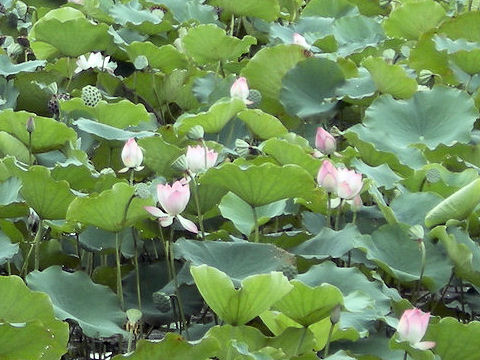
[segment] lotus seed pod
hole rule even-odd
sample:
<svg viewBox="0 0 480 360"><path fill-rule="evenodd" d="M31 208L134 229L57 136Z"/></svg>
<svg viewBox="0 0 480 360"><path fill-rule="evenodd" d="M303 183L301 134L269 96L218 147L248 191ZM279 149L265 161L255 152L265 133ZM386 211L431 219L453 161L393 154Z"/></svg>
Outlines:
<svg viewBox="0 0 480 360"><path fill-rule="evenodd" d="M163 313L170 311L171 307L171 299L166 293L158 291L152 294L153 301L158 310Z"/></svg>
<svg viewBox="0 0 480 360"><path fill-rule="evenodd" d="M102 98L102 96L100 92L96 87L90 85L86 85L82 90L82 94L81 97L85 104L85 105L95 107Z"/></svg>

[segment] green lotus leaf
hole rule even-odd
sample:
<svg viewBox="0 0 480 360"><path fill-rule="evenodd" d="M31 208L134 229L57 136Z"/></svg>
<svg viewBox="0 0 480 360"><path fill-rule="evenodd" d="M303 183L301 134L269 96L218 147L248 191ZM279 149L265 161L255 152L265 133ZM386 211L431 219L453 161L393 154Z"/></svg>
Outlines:
<svg viewBox="0 0 480 360"><path fill-rule="evenodd" d="M16 177L11 177L0 183L0 218L11 218L25 216L29 214L28 206L20 199L20 191L22 184L20 179ZM7 252L7 248L11 248L12 251L14 249L10 247L10 242L4 243L4 248ZM0 261L1 263L2 256L0 256ZM19 246L15 245L17 247Z"/></svg>
<svg viewBox="0 0 480 360"><path fill-rule="evenodd" d="M13 156L20 161L24 163L29 163L29 150L22 142L12 135L4 131L0 131L0 156Z"/></svg>
<svg viewBox="0 0 480 360"><path fill-rule="evenodd" d="M109 14L115 19L117 23L124 26L128 24L139 25L143 24L144 22L148 22L154 24L159 24L162 20L163 16L161 16L157 13L153 13L148 10L143 10L141 5L138 0L133 0L125 4L116 4L110 8Z"/></svg>
<svg viewBox="0 0 480 360"><path fill-rule="evenodd" d="M395 8L384 22L384 28L388 36L410 40L418 40L421 35L432 29L436 28L439 23L446 18L446 13L443 7L438 3L432 0L423 0L415 2L406 2Z"/></svg>
<svg viewBox="0 0 480 360"><path fill-rule="evenodd" d="M29 274L26 279L28 285L31 289L44 292L50 297L57 317L63 320L68 319L74 320L78 323L85 335L95 338L109 337L115 335L120 334L126 337L129 334L121 328L126 319L126 315L120 308L118 298L108 287L93 283L86 273L79 271L72 273L65 272L58 266L53 266L41 271L34 271Z"/></svg>
<svg viewBox="0 0 480 360"><path fill-rule="evenodd" d="M93 119L97 120L99 123L122 129L126 128L130 126L135 126L141 123L150 121L150 116L143 104L135 104L127 100L122 100L115 103L108 103L104 101L100 101L95 107L88 106L79 98L75 98L70 100L62 102L61 107L62 111L64 111L66 115L76 119L81 117Z"/></svg>
<svg viewBox="0 0 480 360"><path fill-rule="evenodd" d="M186 23L190 23L192 20L197 23L204 24L219 24L217 15L212 6L206 5L200 0L186 0L182 1L174 0L155 0L154 3L161 5L165 5L173 14L174 19L181 24Z"/></svg>
<svg viewBox="0 0 480 360"><path fill-rule="evenodd" d="M323 284L315 287L311 287L298 280L292 280L293 289L279 301L273 305L273 309L281 312L293 320L305 327L307 327L329 316L335 307L344 303L343 296L340 290L335 286L328 284Z"/></svg>
<svg viewBox="0 0 480 360"><path fill-rule="evenodd" d="M125 141L131 138L139 138L150 137L154 136L154 133L147 131L140 131L138 132L119 129L119 128L104 124L92 120L80 118L73 122L80 130L107 140L114 140Z"/></svg>
<svg viewBox="0 0 480 360"><path fill-rule="evenodd" d="M165 336L160 342L155 341L141 340L137 343L136 350L130 354L126 355L117 355L111 360L149 360L153 358L174 360L193 359L207 359L215 356L220 349L217 341L211 337L204 338L198 343L192 344L185 340L181 335L169 332Z"/></svg>
<svg viewBox="0 0 480 360"><path fill-rule="evenodd" d="M174 251L176 258L182 258L190 262L194 265L206 264L223 272L229 276L235 287L239 287L241 283L246 277L257 274L264 274L280 270L291 264L295 261L292 255L272 244L264 244L245 242L238 243L226 242L201 242L192 240L180 239L174 245Z"/></svg>
<svg viewBox="0 0 480 360"><path fill-rule="evenodd" d="M302 197L308 200L316 187L313 179L308 172L296 165L288 165L281 167L272 164L254 165L244 168L231 163L227 163L217 168L210 168L201 179L201 183L209 184L223 187L227 190L232 192L249 204L256 207L268 204L283 199L297 197Z"/></svg>
<svg viewBox="0 0 480 360"><path fill-rule="evenodd" d="M302 48L294 45L278 45L273 47L266 47L257 52L254 56L241 71L241 75L247 77L249 87L260 91L262 95L262 101L259 107L264 111L274 115L283 112L283 108L278 99L280 91L282 87L282 80L286 73L296 65L300 61L306 58Z"/></svg>
<svg viewBox="0 0 480 360"><path fill-rule="evenodd" d="M254 37L247 35L241 40L231 36L226 35L225 31L217 26L212 24L206 24L195 27L188 30L187 34L182 37L182 43L188 55L192 57L198 64L207 64L236 59L245 53L249 51L251 45L257 44Z"/></svg>
<svg viewBox="0 0 480 360"><path fill-rule="evenodd" d="M374 82L371 75L368 70L363 67L358 67L358 77L354 77L346 79L344 84L337 89L336 94L339 98L344 97L347 102L351 99L362 99L366 97L369 97L375 94L377 87Z"/></svg>
<svg viewBox="0 0 480 360"><path fill-rule="evenodd" d="M72 221L80 222L86 225L92 225L111 232L118 232L140 220L150 218L144 207L153 205L153 199L142 199L134 197L135 192L135 188L125 183L116 183L110 190L106 190L98 194L93 194L87 197L76 198L69 206L66 216L67 220Z"/></svg>
<svg viewBox="0 0 480 360"><path fill-rule="evenodd" d="M0 328L0 357L7 359L24 359L55 360L60 358L67 350L67 344L69 336L69 329L68 324L55 319L51 301L45 293L30 291L20 277L14 276L0 276L0 290L2 294L0 301L0 317L2 321Z"/></svg>
<svg viewBox="0 0 480 360"><path fill-rule="evenodd" d="M11 259L17 254L19 249L19 245L14 243L11 243L10 239L2 232L0 232L0 265L4 264Z"/></svg>
<svg viewBox="0 0 480 360"><path fill-rule="evenodd" d="M269 22L276 20L280 15L280 7L279 0L266 0L261 2L254 0L245 0L240 2L235 0L210 0L209 4L219 7L228 14L230 13L236 16L241 16L256 17Z"/></svg>
<svg viewBox="0 0 480 360"><path fill-rule="evenodd" d="M468 324L464 324L451 317L445 317L435 324L431 324L428 329L425 339L435 341L436 345L433 351L444 360L467 360L472 359L472 354L476 354L480 349L480 344L475 340L480 333L480 323L477 321L473 321ZM455 333L455 337L451 335Z"/></svg>
<svg viewBox="0 0 480 360"><path fill-rule="evenodd" d="M282 273L278 272L272 272L268 274L260 274L247 277L242 281L240 289L236 290L232 281L225 273L213 267L205 265L191 266L191 272L197 286L202 296L213 311L222 319L227 323L233 325L243 325L266 310L272 305L288 293L293 287Z"/></svg>
<svg viewBox="0 0 480 360"><path fill-rule="evenodd" d="M157 46L150 42L144 42L134 41L127 46L126 49L127 53L133 62L138 56L145 56L148 60L148 66L159 69L166 74L171 73L173 70L186 68L188 64L186 56L180 52L172 45Z"/></svg>
<svg viewBox="0 0 480 360"><path fill-rule="evenodd" d="M75 197L66 181L57 181L53 179L48 169L42 166L32 166L26 171L17 170L15 175L21 179L23 185L21 190L21 194L28 205L34 209L41 219L55 220L56 219L64 219L69 205L75 198Z"/></svg>
<svg viewBox="0 0 480 360"><path fill-rule="evenodd" d="M394 153L402 163L415 167L421 164L412 162L421 155L420 150L412 147L414 145L422 145L432 150L441 144L449 146L458 142L465 143L469 141L472 127L478 115L472 99L465 92L445 87L436 87L429 91L418 92L411 98L405 101L397 101L388 95L378 97L366 111L363 124L354 125L345 134L354 133L363 141L374 144L376 150ZM384 120L388 118L388 123Z"/></svg>
<svg viewBox="0 0 480 360"><path fill-rule="evenodd" d="M279 99L289 114L305 118L321 114L330 111L336 104L334 97L336 93L336 89L344 83L345 79L341 68L333 61L323 58L317 58L313 57L298 63L295 67L288 71L282 81L282 86Z"/></svg>
<svg viewBox="0 0 480 360"><path fill-rule="evenodd" d="M390 207L393 211L398 221L412 226L424 224L425 215L436 205L443 200L442 197L434 193L428 192L404 192L390 202Z"/></svg>
<svg viewBox="0 0 480 360"><path fill-rule="evenodd" d="M471 239L467 233L458 227L453 228L453 227L448 228L445 226L438 226L430 231L429 235L430 237L439 239L442 244L445 248L449 257L453 262L455 266L455 274L465 280L470 282L476 286L480 285L480 263L480 249L478 244Z"/></svg>
<svg viewBox="0 0 480 360"><path fill-rule="evenodd" d="M14 85L13 79L8 81L4 78L0 78L0 104L1 102L0 108L1 110L8 109L15 109L19 92Z"/></svg>
<svg viewBox="0 0 480 360"><path fill-rule="evenodd" d="M353 53L361 51L368 47L374 47L376 46L385 40L385 35L381 25L372 18L370 18L360 15L356 16L347 16L336 20L333 26L333 34L338 44L338 55L344 57Z"/></svg>
<svg viewBox="0 0 480 360"><path fill-rule="evenodd" d="M269 139L262 144L261 149L263 152L271 156L282 165L293 164L300 166L309 172L312 176L316 176L321 165L321 161L315 158L310 154L306 153L302 146L292 143L282 139Z"/></svg>
<svg viewBox="0 0 480 360"><path fill-rule="evenodd" d="M308 2L302 12L302 17L309 16L327 17L334 18L338 18L355 15L359 15L358 8L350 2L346 0L313 0Z"/></svg>
<svg viewBox="0 0 480 360"><path fill-rule="evenodd" d="M78 10L68 7L52 10L36 22L29 34L29 38L31 46L37 58L42 59L47 59L63 55L73 57L77 57L91 51L107 50L113 48L113 41L111 36L108 32L108 25L103 23L95 24L86 19L85 15Z"/></svg>
<svg viewBox="0 0 480 360"><path fill-rule="evenodd" d="M143 138L138 141L139 145L144 149L144 164L158 175L168 177L175 173L172 164L183 152L181 149L174 145L167 143L160 137L146 137L148 138Z"/></svg>
<svg viewBox="0 0 480 360"><path fill-rule="evenodd" d="M417 243L410 238L408 232L409 226L401 224L395 224L391 225L384 225L372 233L371 237L367 236L356 239L356 247L362 249L366 254L366 258L374 262L391 276L403 282L412 282L419 279L421 266L421 254ZM422 283L432 292L437 291L448 283L452 266L446 258L444 253L439 245L435 245L429 241L425 241L426 253L426 265Z"/></svg>
<svg viewBox="0 0 480 360"><path fill-rule="evenodd" d="M369 57L363 61L362 64L370 73L377 88L381 93L389 94L396 98L406 99L411 97L417 91L417 84L416 80L408 75L404 68L399 65L391 65L386 63L384 59L377 57Z"/></svg>
<svg viewBox="0 0 480 360"><path fill-rule="evenodd" d="M184 114L178 118L174 126L181 135L185 135L191 128L197 125L201 125L206 133L219 133L225 125L237 114L241 111L245 109L245 105L241 99L232 99L226 99L218 101L210 107L208 111L195 114Z"/></svg>
<svg viewBox="0 0 480 360"><path fill-rule="evenodd" d="M476 179L469 184L463 187L442 201L427 213L425 217L425 225L428 227L432 227L436 225L446 223L449 219L464 220L470 215L480 202L480 179Z"/></svg>
<svg viewBox="0 0 480 360"><path fill-rule="evenodd" d="M377 187L383 187L387 190L393 189L396 185L402 178L392 171L388 165L384 164L374 167L369 166L359 159L354 159L351 164L358 172L371 179L372 179Z"/></svg>
<svg viewBox="0 0 480 360"><path fill-rule="evenodd" d="M265 113L258 109L250 109L242 111L238 114L238 118L245 122L250 130L257 136L261 139L267 139L278 136L285 135L288 131L285 127L280 120L269 114Z"/></svg>
<svg viewBox="0 0 480 360"><path fill-rule="evenodd" d="M0 112L0 131L4 131L14 136L27 146L29 142L29 135L26 129L26 123L30 117L33 117L35 122L35 130L32 134L32 151L35 153L45 152L61 148L70 141L76 141L76 132L64 124L53 120L55 119L38 116L36 114L23 111L15 112L9 109Z"/></svg>
<svg viewBox="0 0 480 360"><path fill-rule="evenodd" d="M232 85L235 80L235 76L232 74L224 78L223 78L213 72L209 72L205 75L195 79L192 87L192 91L199 102L203 104L212 104L224 97L229 96L229 92Z"/></svg>
<svg viewBox="0 0 480 360"><path fill-rule="evenodd" d="M3 53L0 57L0 75L5 77L22 72L35 72L37 68L46 64L45 60L40 60L28 61L18 64L13 64L8 56Z"/></svg>
<svg viewBox="0 0 480 360"><path fill-rule="evenodd" d="M446 35L449 38L455 40L460 39L464 39L468 41L475 42L480 42L480 13L476 12L465 12L454 17L451 17L441 25L438 29L438 33Z"/></svg>

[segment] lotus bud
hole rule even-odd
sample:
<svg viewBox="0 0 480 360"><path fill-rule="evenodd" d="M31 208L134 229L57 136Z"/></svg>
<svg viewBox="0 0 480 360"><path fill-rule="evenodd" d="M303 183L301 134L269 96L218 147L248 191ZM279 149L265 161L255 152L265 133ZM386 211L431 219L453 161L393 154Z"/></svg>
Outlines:
<svg viewBox="0 0 480 360"><path fill-rule="evenodd" d="M321 127L317 128L315 143L316 148L324 154L328 155L334 153L336 149L336 141L334 137L328 132Z"/></svg>
<svg viewBox="0 0 480 360"><path fill-rule="evenodd" d="M27 132L31 134L32 133L35 131L35 122L33 117L29 117L29 118L26 123L26 128Z"/></svg>
<svg viewBox="0 0 480 360"><path fill-rule="evenodd" d="M307 50L310 50L311 46L307 43L305 38L301 35L297 33L294 33L293 36L293 44L299 45L300 46Z"/></svg>
<svg viewBox="0 0 480 360"><path fill-rule="evenodd" d="M204 135L204 130L202 126L200 125L195 125L188 131L187 136L190 139L195 140L199 140L203 139Z"/></svg>

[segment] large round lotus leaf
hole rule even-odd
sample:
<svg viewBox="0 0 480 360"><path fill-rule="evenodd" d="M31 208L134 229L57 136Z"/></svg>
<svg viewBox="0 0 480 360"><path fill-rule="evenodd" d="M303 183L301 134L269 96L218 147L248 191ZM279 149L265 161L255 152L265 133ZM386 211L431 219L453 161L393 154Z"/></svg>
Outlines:
<svg viewBox="0 0 480 360"><path fill-rule="evenodd" d="M442 200L441 196L430 192L404 192L391 201L390 206L398 221L412 226L424 224L425 219L425 215Z"/></svg>
<svg viewBox="0 0 480 360"><path fill-rule="evenodd" d="M386 39L382 28L380 24L372 18L370 18L360 15L357 16L343 17L336 20L333 26L333 34L338 44L338 55L344 57L355 52L359 52L368 47L374 47Z"/></svg>
<svg viewBox="0 0 480 360"><path fill-rule="evenodd" d="M8 261L14 256L16 255L19 249L19 244L13 243L11 243L10 239L2 232L0 232L0 265L4 264Z"/></svg>
<svg viewBox="0 0 480 360"><path fill-rule="evenodd" d="M142 42L134 41L127 46L126 50L132 62L140 55L145 56L148 60L148 66L159 69L165 73L171 73L173 70L186 68L188 64L186 56L179 51L172 45L157 46L150 42Z"/></svg>
<svg viewBox="0 0 480 360"><path fill-rule="evenodd" d="M336 101L331 99L336 94L336 89L344 83L345 79L341 68L333 61L323 58L316 58L312 57L300 62L286 74L282 81L282 87L279 98L289 114L298 116L304 118L321 114L330 110L336 105Z"/></svg>
<svg viewBox="0 0 480 360"><path fill-rule="evenodd" d="M329 258L340 258L349 251L354 248L354 240L363 236L354 225L348 224L345 228L339 231L335 231L329 228L324 227L316 236L289 250L291 253L307 259L319 259L321 260Z"/></svg>
<svg viewBox="0 0 480 360"><path fill-rule="evenodd" d="M238 118L245 122L250 130L257 136L261 139L267 139L287 134L288 131L282 123L275 117L269 114L265 113L258 109L249 109L239 113Z"/></svg>
<svg viewBox="0 0 480 360"><path fill-rule="evenodd" d="M225 12L234 14L236 16L247 16L260 18L268 22L276 20L280 14L280 7L279 0L267 0L263 1L249 0L238 1L234 0L210 0L209 4L222 8Z"/></svg>
<svg viewBox="0 0 480 360"><path fill-rule="evenodd" d="M262 95L262 100L260 107L265 111L274 114L283 112L283 108L278 99L282 84L282 80L286 73L300 61L305 59L306 57L302 48L295 45L278 45L273 47L265 47L259 51L254 56L241 71L241 75L247 77L249 87L259 90Z"/></svg>
<svg viewBox="0 0 480 360"><path fill-rule="evenodd" d="M80 246L84 249L90 252L105 252L103 253L113 252L116 246L116 234L112 232L106 231L93 226L89 226L83 231L78 236ZM118 234L121 244L121 252L124 257L131 258L135 255L135 251L134 240L131 228L126 228ZM141 248L143 243L141 240L137 240L137 247Z"/></svg>
<svg viewBox="0 0 480 360"><path fill-rule="evenodd" d="M144 149L144 164L150 169L160 176L168 177L174 173L174 170L171 165L183 152L181 149L174 145L165 142L162 138L157 136L158 137L149 137L138 140L139 145Z"/></svg>
<svg viewBox="0 0 480 360"><path fill-rule="evenodd" d="M329 317L333 309L338 305L343 305L344 301L341 291L335 286L328 284L322 284L315 287L311 287L298 280L292 280L293 288L290 292L279 301L274 304L273 308L281 312L302 325L306 327L319 321L324 318Z"/></svg>
<svg viewBox="0 0 480 360"><path fill-rule="evenodd" d="M235 37L226 35L225 31L216 25L210 24L194 27L188 30L187 34L181 38L185 50L197 63L202 64L215 63L219 61L224 61L236 59L245 53L249 51L251 45L255 45L257 41L254 37L247 35L241 40Z"/></svg>
<svg viewBox="0 0 480 360"><path fill-rule="evenodd" d="M191 272L197 286L202 296L213 311L223 320L227 323L233 325L242 325L269 309L272 305L288 293L293 287L282 273L278 272L274 272L249 276L242 281L240 289L236 290L232 280L223 272L213 267L205 265L191 266Z"/></svg>
<svg viewBox="0 0 480 360"><path fill-rule="evenodd" d="M223 197L227 192L226 190L220 187L213 185L201 184L197 186L198 200L200 206L200 210L202 214L206 213L210 210L218 205ZM198 215L198 210L194 197L192 196L185 211L185 212L194 215Z"/></svg>
<svg viewBox="0 0 480 360"><path fill-rule="evenodd" d="M252 206L256 207L268 204L282 199L298 197L302 197L308 200L316 187L313 179L307 171L296 165L287 165L282 167L271 164L254 165L243 168L231 163L227 163L217 168L211 168L201 177L200 182L202 183L220 186L234 193Z"/></svg>
<svg viewBox="0 0 480 360"><path fill-rule="evenodd" d="M128 355L122 354L116 356L111 360L137 360L166 359L173 360L196 359L206 359L214 357L219 352L219 344L215 339L210 337L202 339L202 341L193 345L185 340L181 335L175 333L167 332L164 338L160 342L154 341L141 340L137 343L135 351Z"/></svg>
<svg viewBox="0 0 480 360"><path fill-rule="evenodd" d="M110 190L106 190L98 194L93 194L89 196L76 198L69 206L66 216L67 220L72 221L80 222L86 225L92 225L111 232L118 232L140 220L148 218L150 216L143 207L153 205L153 200L134 197L135 192L135 188L125 183L116 183Z"/></svg>
<svg viewBox="0 0 480 360"><path fill-rule="evenodd" d="M181 135L185 135L193 127L197 125L201 125L206 133L219 133L222 129L236 114L245 109L245 105L242 100L233 98L234 99L226 99L220 100L213 104L208 111L195 114L185 114L179 117L174 125L175 127Z"/></svg>
<svg viewBox="0 0 480 360"><path fill-rule="evenodd" d="M76 118L83 117L88 118L92 118L103 124L123 129L131 126L135 126L142 122L146 122L150 120L150 117L143 104L135 104L127 100L122 100L115 103L108 103L104 101L100 101L95 107L88 106L79 98L75 98L68 101L62 102L61 108L69 117Z"/></svg>
<svg viewBox="0 0 480 360"><path fill-rule="evenodd" d="M197 23L204 24L215 23L219 23L217 14L213 7L208 5L205 5L200 1L193 0L189 1L167 0L157 0L155 3L165 5L173 14L173 18L181 24L191 22L192 19Z"/></svg>
<svg viewBox="0 0 480 360"><path fill-rule="evenodd" d="M393 189L402 178L395 173L390 168L387 164L383 164L375 167L370 166L366 164L361 160L356 158L352 161L351 165L360 173L368 178L372 179L377 187L383 187L387 190Z"/></svg>
<svg viewBox="0 0 480 360"><path fill-rule="evenodd" d="M306 153L304 149L300 145L294 144L282 139L273 138L266 141L262 144L261 150L265 153L271 156L282 165L293 164L300 166L309 172L312 176L316 176L321 165L321 161L310 154Z"/></svg>
<svg viewBox="0 0 480 360"><path fill-rule="evenodd" d="M432 0L422 0L415 2L405 2L393 10L388 18L384 22L384 27L387 34L391 37L400 38L408 40L418 40L421 35L430 30L435 28L446 16L446 13L444 9L439 3Z"/></svg>
<svg viewBox="0 0 480 360"><path fill-rule="evenodd" d="M310 0L302 11L302 17L309 16L327 17L334 18L340 18L346 16L357 15L359 14L358 9L347 0Z"/></svg>
<svg viewBox="0 0 480 360"><path fill-rule="evenodd" d="M62 148L68 141L75 141L76 137L75 131L64 124L53 119L39 116L35 114L23 111L17 112L7 109L0 112L0 131L4 131L12 135L21 140L23 144L28 145L29 141L29 135L26 129L26 123L30 117L33 117L35 122L35 130L32 134L32 149L34 153L49 151Z"/></svg>
<svg viewBox="0 0 480 360"><path fill-rule="evenodd" d="M182 258L186 260L191 261L193 265L199 265L206 264L226 273L237 288L246 277L253 275L269 273L272 271L279 271L295 261L293 256L287 252L271 244L264 244L245 242L203 242L181 239L176 242L174 246L174 251L176 258Z"/></svg>
<svg viewBox="0 0 480 360"><path fill-rule="evenodd" d="M477 340L480 335L480 323L477 321L470 322L469 324L464 324L451 317L445 317L437 323L429 325L425 338L427 340L435 341L436 345L433 351L443 360L473 360L480 351L480 344Z"/></svg>
<svg viewBox="0 0 480 360"><path fill-rule="evenodd" d="M0 318L3 322L0 326L0 358L5 359L29 359L56 360L67 351L67 344L69 336L68 324L55 319L52 304L46 294L32 291L26 286L22 279L16 276L0 276L0 283Z"/></svg>
<svg viewBox="0 0 480 360"><path fill-rule="evenodd" d="M0 75L4 77L22 72L35 72L38 66L43 66L47 63L42 60L28 61L18 64L13 64L8 56L3 53L0 57Z"/></svg>
<svg viewBox="0 0 480 360"><path fill-rule="evenodd" d="M460 189L442 201L427 213L425 217L425 225L428 227L432 227L436 225L446 223L449 219L463 220L467 218L477 206L480 202L480 179L478 179L465 186Z"/></svg>
<svg viewBox="0 0 480 360"><path fill-rule="evenodd" d="M143 7L138 0L133 0L127 3L115 3L109 10L109 15L113 17L117 23L128 28L132 28L141 33L148 34L154 34L163 32L171 29L171 24L167 21L161 21L164 17L162 12L153 12L148 9L143 9Z"/></svg>
<svg viewBox="0 0 480 360"><path fill-rule="evenodd" d="M69 205L75 197L71 191L69 185L66 181L57 181L52 178L49 170L42 166L31 166L28 171L24 171L18 170L16 175L22 180L23 185L21 190L21 194L28 205L34 209L41 219L47 219L51 220L58 219L64 219Z"/></svg>
<svg viewBox="0 0 480 360"><path fill-rule="evenodd" d="M406 99L411 97L417 90L417 84L416 80L408 75L404 68L399 65L393 65L387 64L383 58L375 57L369 57L362 62L362 65L369 71L378 90L382 93L389 94L396 98Z"/></svg>
<svg viewBox="0 0 480 360"><path fill-rule="evenodd" d="M412 282L419 279L421 267L421 254L417 242L411 239L408 232L409 226L398 224L393 225L384 225L372 233L371 237L366 236L356 239L356 247L361 249L366 252L366 258L374 262L391 276L403 282ZM433 292L437 291L448 283L452 266L446 257L444 252L440 245L435 245L429 241L425 241L426 253L426 266L422 282L426 286Z"/></svg>
<svg viewBox="0 0 480 360"><path fill-rule="evenodd" d="M22 142L12 135L4 131L0 131L0 156L4 157L5 156L11 156L15 157L19 161L28 164L29 160L29 153L28 149Z"/></svg>
<svg viewBox="0 0 480 360"><path fill-rule="evenodd" d="M50 58L61 55L76 57L91 51L106 50L113 47L113 41L111 36L108 32L108 25L103 23L95 24L86 19L85 15L78 10L68 7L57 9L51 11L36 22L29 34L29 39L33 50L37 58L42 59Z"/></svg>
<svg viewBox="0 0 480 360"><path fill-rule="evenodd" d="M440 34L445 34L449 38L455 40L460 39L464 39L468 41L476 42L480 42L480 12L473 11L471 12L465 12L454 17L449 18L449 20L445 22L439 27L438 32Z"/></svg>
<svg viewBox="0 0 480 360"><path fill-rule="evenodd" d="M152 264L144 265L140 264L139 271L142 308L142 320L151 325L157 326L171 323L175 320L176 316L171 307L169 311L165 312L161 312L154 303L153 297L153 293L160 291L169 283L166 261L161 261ZM199 312L203 305L203 301L195 286L191 285L180 285L180 290L184 311L187 317ZM138 308L138 303L136 275L136 271L131 271L123 280L123 286L126 308ZM177 266L177 274L180 274L180 266ZM190 281L193 282L190 276Z"/></svg>
<svg viewBox="0 0 480 360"><path fill-rule="evenodd" d="M459 277L471 283L476 286L480 286L480 248L478 244L471 239L467 233L461 229L452 227L448 228L445 226L437 226L429 233L429 237L439 239L446 250L450 259L455 263L455 274Z"/></svg>
<svg viewBox="0 0 480 360"><path fill-rule="evenodd" d="M124 130L108 125L103 124L89 119L80 118L73 122L80 130L107 140L115 140L126 141L131 138L135 138L152 137L155 135L153 132L145 131L136 132L132 131Z"/></svg>
<svg viewBox="0 0 480 360"><path fill-rule="evenodd" d="M470 133L478 116L478 112L470 96L462 91L445 87L436 87L431 90L418 92L411 98L405 101L398 101L387 95L379 96L366 111L364 122L350 128L346 133L353 132L363 141L374 144L377 150L393 153L405 164L410 164L413 158L411 152L420 152L410 146L421 143L431 149L435 149L438 145L443 144L449 146L458 142L467 143L470 139Z"/></svg>
<svg viewBox="0 0 480 360"><path fill-rule="evenodd" d="M126 319L126 315L120 308L118 298L108 287L93 283L86 273L79 271L72 273L65 272L58 266L52 266L43 271L34 271L29 274L26 279L28 286L34 290L43 292L49 295L53 304L56 316L62 320L69 319L76 321L82 329L85 335L96 338L108 337L119 334L127 336L127 333L121 328Z"/></svg>

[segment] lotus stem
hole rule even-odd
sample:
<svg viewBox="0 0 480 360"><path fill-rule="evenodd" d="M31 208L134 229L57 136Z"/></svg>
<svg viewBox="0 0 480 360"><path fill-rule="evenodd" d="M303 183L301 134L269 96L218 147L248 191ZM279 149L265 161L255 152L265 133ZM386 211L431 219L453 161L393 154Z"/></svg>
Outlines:
<svg viewBox="0 0 480 360"><path fill-rule="evenodd" d="M193 183L193 191L194 199L197 210L197 216L198 218L201 235L202 240L205 240L205 233L203 219L203 215L201 211L199 198L198 193L198 185L196 180L194 176L190 174L190 177ZM206 155L206 150L205 153ZM205 161L206 163L206 158Z"/></svg>
<svg viewBox="0 0 480 360"><path fill-rule="evenodd" d="M116 271L117 277L117 296L119 297L121 309L124 310L124 304L123 289L122 284L121 265L120 261L121 249L121 238L120 240L118 230L115 234L116 258L116 267L117 273Z"/></svg>
<svg viewBox="0 0 480 360"><path fill-rule="evenodd" d="M136 287L137 295L138 309L142 312L141 296L140 279L140 275L138 261L138 256L137 239L137 235L135 230L132 226L132 234L134 242L135 253L134 258L134 262L136 277Z"/></svg>
<svg viewBox="0 0 480 360"><path fill-rule="evenodd" d="M419 246L421 253L421 262L420 275L418 280L416 289L413 297L412 298L412 303L415 303L418 298L420 292L421 286L422 281L426 265L426 250L424 242L421 238L419 241L418 239Z"/></svg>
<svg viewBox="0 0 480 360"><path fill-rule="evenodd" d="M254 242L257 243L259 242L259 231L258 218L257 214L256 209L253 205L252 207L254 220L255 233L254 231Z"/></svg>
<svg viewBox="0 0 480 360"><path fill-rule="evenodd" d="M44 220L40 219L38 229L34 239L35 257L34 269L39 271L40 255L40 242L43 234L43 221ZM27 258L27 264L28 262L28 256Z"/></svg>
<svg viewBox="0 0 480 360"><path fill-rule="evenodd" d="M337 231L339 230L339 226L340 220L341 211L343 204L344 200L342 198L338 207L338 208L336 216L335 225L335 226L334 230Z"/></svg>
<svg viewBox="0 0 480 360"><path fill-rule="evenodd" d="M324 351L324 358L327 358L329 352L329 348L333 331L335 324L333 323L332 322L329 331L329 333L327 339L327 340Z"/></svg>
<svg viewBox="0 0 480 360"><path fill-rule="evenodd" d="M329 228L331 228L331 193L329 192L327 192L327 205L326 222L326 226Z"/></svg>
<svg viewBox="0 0 480 360"><path fill-rule="evenodd" d="M31 166L33 165L32 152L32 132L29 132L29 142L28 146L29 154L29 166Z"/></svg>

